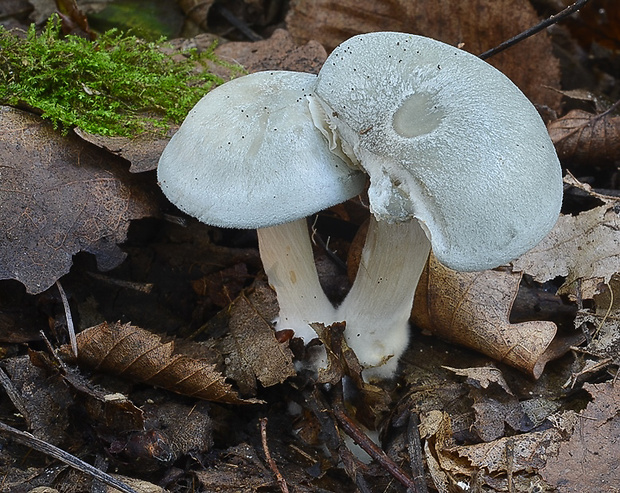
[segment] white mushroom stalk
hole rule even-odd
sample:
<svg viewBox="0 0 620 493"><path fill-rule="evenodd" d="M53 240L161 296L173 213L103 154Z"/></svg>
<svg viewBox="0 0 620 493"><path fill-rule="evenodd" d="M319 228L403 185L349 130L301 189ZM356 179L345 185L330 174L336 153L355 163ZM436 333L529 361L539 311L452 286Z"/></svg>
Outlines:
<svg viewBox="0 0 620 493"><path fill-rule="evenodd" d="M456 48L428 38L401 33L382 32L355 36L337 47L328 58L320 72L311 107L316 127L327 135L334 153L347 155L370 175L369 199L371 212L376 220L371 226L363 260L352 288L336 315L347 322L345 333L348 343L366 367L364 378L391 377L408 341L407 320L428 247L421 233L426 233L438 260L456 270L471 271L489 269L508 262L535 246L551 229L557 220L562 200L562 170L546 128L533 105L507 77L477 57Z"/></svg>
<svg viewBox="0 0 620 493"><path fill-rule="evenodd" d="M270 283L275 289L281 310L278 328L292 329L306 342L316 336L308 324L314 322L333 323L335 310L320 287L305 217L344 201L360 193L365 185L365 176L329 150L323 134L314 126L307 103L316 83L316 75L294 72L272 71L256 73L230 81L207 94L190 112L180 128L167 145L159 161L158 180L167 198L180 209L207 224L221 227L258 229L261 256Z"/></svg>
<svg viewBox="0 0 620 493"><path fill-rule="evenodd" d="M280 329L294 329L296 337L300 337L306 343L315 338L316 334L309 324L316 322L328 325L337 320L335 308L324 293L319 281L310 240L306 219L300 219L286 224L257 229L261 259L270 284L276 292L280 311L276 327Z"/></svg>
<svg viewBox="0 0 620 493"><path fill-rule="evenodd" d="M357 357L364 368L364 377L369 380L388 378L395 374L399 358L409 343L409 321L416 287L428 257L431 244L418 221L414 220L390 224L386 221L378 221L371 216L365 243L354 284L337 312L337 319L346 320L345 334L348 345L355 349Z"/></svg>

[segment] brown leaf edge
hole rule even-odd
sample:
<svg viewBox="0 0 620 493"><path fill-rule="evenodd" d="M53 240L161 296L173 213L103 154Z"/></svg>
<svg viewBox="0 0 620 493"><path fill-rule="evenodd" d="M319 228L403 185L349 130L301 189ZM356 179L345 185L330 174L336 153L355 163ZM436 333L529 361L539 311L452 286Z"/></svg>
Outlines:
<svg viewBox="0 0 620 493"><path fill-rule="evenodd" d="M591 162L613 162L620 151L620 117L611 115L611 109L597 115L578 109L572 110L561 118L552 122L547 126L551 138L561 159L584 164Z"/></svg>
<svg viewBox="0 0 620 493"><path fill-rule="evenodd" d="M205 360L193 358L180 354L174 354L174 341L162 343L160 336L128 323L122 324L118 322L110 324L105 322L82 331L77 336L78 354L77 359L68 351L62 351L65 360L93 370L100 371L139 382L157 386L176 393L213 402L232 404L258 404L264 402L253 398L247 399L241 398L215 366Z"/></svg>

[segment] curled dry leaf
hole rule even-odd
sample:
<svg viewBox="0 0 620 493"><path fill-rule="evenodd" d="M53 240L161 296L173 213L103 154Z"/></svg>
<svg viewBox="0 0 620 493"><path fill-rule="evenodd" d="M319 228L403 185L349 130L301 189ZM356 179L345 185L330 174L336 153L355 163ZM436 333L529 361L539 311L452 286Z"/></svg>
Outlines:
<svg viewBox="0 0 620 493"><path fill-rule="evenodd" d="M394 0L379 2L372 0L293 0L286 19L287 27L297 42L305 42L314 39L322 43L329 51L346 39L357 34L378 31L400 31L427 36L464 49L477 55L498 45L505 40L538 23L538 16L528 0ZM539 33L516 46L489 59L490 63L503 72L535 103L557 109L562 95L547 88L559 88L560 75L559 64L552 52L551 42L546 33Z"/></svg>
<svg viewBox="0 0 620 493"><path fill-rule="evenodd" d="M0 107L0 126L3 130L0 139L0 231L0 279L16 279L25 285L29 293L40 293L48 288L71 268L73 255L81 251L89 252L96 256L99 268L106 270L116 267L126 256L116 244L124 241L131 220L156 214L155 202L140 184L136 182L126 170L126 165L122 160L89 145L73 135L63 137L49 124L34 115L8 107Z"/></svg>
<svg viewBox="0 0 620 493"><path fill-rule="evenodd" d="M479 351L497 360L508 364L537 378L541 375L547 361L545 354L557 331L555 323L544 321L534 321L511 324L509 320L510 312L520 284L521 274L501 271L487 271L470 273L453 271L441 265L432 254L416 291L412 316L413 322L420 327L444 339Z"/></svg>
<svg viewBox="0 0 620 493"><path fill-rule="evenodd" d="M577 164L597 165L608 162L614 162L620 153L620 117L605 113L597 115L578 109L571 111L561 118L552 122L547 127L552 140L561 159L570 161Z"/></svg>
<svg viewBox="0 0 620 493"><path fill-rule="evenodd" d="M214 366L205 360L174 354L174 342L162 343L160 337L136 326L118 323L111 324L103 323L85 330L77 335L78 353L77 363L91 369L107 372L118 376L161 387L167 390L192 397L212 401L233 404L258 403L256 399L242 399ZM67 355L67 359L72 360L73 356Z"/></svg>

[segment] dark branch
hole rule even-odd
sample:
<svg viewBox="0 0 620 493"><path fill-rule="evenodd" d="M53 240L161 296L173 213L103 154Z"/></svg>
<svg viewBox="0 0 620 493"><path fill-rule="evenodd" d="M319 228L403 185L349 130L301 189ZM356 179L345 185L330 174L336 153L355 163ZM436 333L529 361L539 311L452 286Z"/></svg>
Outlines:
<svg viewBox="0 0 620 493"><path fill-rule="evenodd" d="M577 0L571 5L557 14L552 16L536 25L502 43L496 47L479 55L479 58L485 60L520 42L567 17L578 11L590 1L588 0Z"/></svg>
<svg viewBox="0 0 620 493"><path fill-rule="evenodd" d="M0 432L29 447L57 459L74 468L87 474L112 487L124 493L138 493L134 489L106 473L83 461L63 450L55 446L37 438L29 433L19 430L0 422Z"/></svg>

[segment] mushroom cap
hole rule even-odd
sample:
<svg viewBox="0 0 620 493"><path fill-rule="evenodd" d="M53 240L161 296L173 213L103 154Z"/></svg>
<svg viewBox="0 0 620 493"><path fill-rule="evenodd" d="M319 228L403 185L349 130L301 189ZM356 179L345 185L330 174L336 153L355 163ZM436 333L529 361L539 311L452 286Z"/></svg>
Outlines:
<svg viewBox="0 0 620 493"><path fill-rule="evenodd" d="M366 178L363 174L329 151L325 137L314 125L308 107L308 98L316 83L316 75L282 71L254 73L225 83L204 96L190 112L178 131L171 139L159 160L158 181L167 198L180 209L205 223L221 227L260 228L297 220L353 197L362 191Z"/></svg>
<svg viewBox="0 0 620 493"><path fill-rule="evenodd" d="M495 267L514 259L537 244L552 228L558 217L562 199L561 167L545 126L535 108L514 84L499 71L473 55L432 39L403 33L379 32L352 37L334 50L320 71L315 92L327 119L322 128L332 128L341 142L341 149L364 168L370 177L369 199L372 213L379 219L392 222L418 219L427 232L435 254L443 264L457 270L479 270Z"/></svg>

